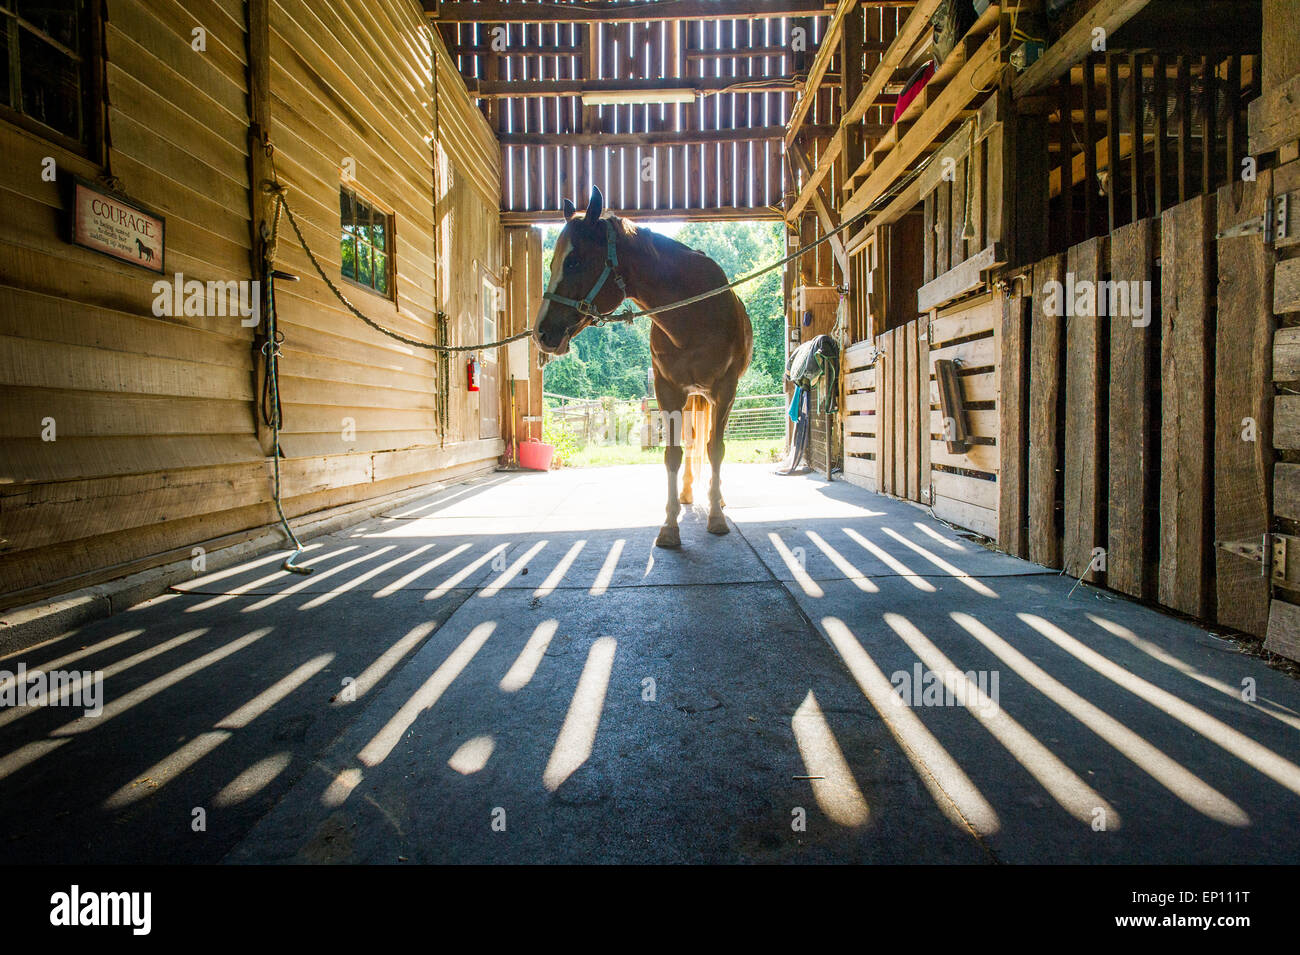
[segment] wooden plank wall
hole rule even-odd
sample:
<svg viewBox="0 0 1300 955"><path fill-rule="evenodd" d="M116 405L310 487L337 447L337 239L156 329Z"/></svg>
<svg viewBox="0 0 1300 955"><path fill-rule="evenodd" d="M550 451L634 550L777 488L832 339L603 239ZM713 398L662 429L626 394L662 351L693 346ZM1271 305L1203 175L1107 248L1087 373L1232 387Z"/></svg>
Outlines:
<svg viewBox="0 0 1300 955"><path fill-rule="evenodd" d="M45 182L40 174L43 156L56 158L60 180L75 174L94 180L101 167L14 126L0 123L0 194L7 212L0 246L0 409L5 453L0 525L5 550L0 591L20 591L149 553L185 545L269 519L268 494L252 413L251 332L232 317L154 317L152 284L158 276L65 243L63 182ZM166 269L202 280L247 276L250 258L244 16L239 2L204 2L188 13L181 5L115 0L108 5L106 72L114 169L123 190L166 216ZM208 53L200 57L189 46L195 19L206 25ZM57 441L41 441L42 419L55 420Z"/></svg>
<svg viewBox="0 0 1300 955"><path fill-rule="evenodd" d="M1003 303L1001 293L993 292L935 312L929 323L928 359L925 377L925 416L927 420L926 465L932 490L929 502L938 517L992 538L998 537L1000 451L998 370ZM970 445L963 454L948 450L933 364L939 360L956 360Z"/></svg>
<svg viewBox="0 0 1300 955"><path fill-rule="evenodd" d="M62 185L41 180L41 159L53 154L61 172L95 179L101 168L30 133L0 122L0 196L10 212L0 242L0 407L6 482L0 490L0 588L7 606L185 556L197 544L271 523L269 466L257 438L251 331L235 317L154 316L153 274L64 243ZM461 341L477 333L478 263L501 271L501 240L496 218L498 154L490 131L471 103L444 49L437 101L443 162L438 221L444 262L435 302L431 45L420 4L407 0L321 6L301 0L283 0L270 6L271 129L277 167L306 236L327 269L339 274L338 194L343 159L356 159L357 182L396 214L396 303L347 285L351 297L371 316L412 337L431 339L438 308L451 312ZM250 205L245 4L236 0L200 0L194 4L108 0L106 34L111 164L124 192L167 217L166 271L202 281L249 279ZM277 264L303 280L278 286L283 349L285 511L292 516L383 494L441 475L491 466L501 446L477 440L477 409L453 383L452 433L441 451L433 414L434 361L373 332L339 309L286 229L281 235ZM189 47L196 23L208 32L202 55ZM41 441L41 421L56 420L57 442Z"/></svg>
<svg viewBox="0 0 1300 955"><path fill-rule="evenodd" d="M1300 389L1300 288L1285 276L1294 275L1300 258L1300 230L1288 230L1288 235L1274 244L1279 260L1275 268L1273 303L1277 324L1272 351L1272 375L1275 389L1274 410L1273 530L1285 548L1285 566L1273 568L1274 593L1270 606L1266 648L1300 662L1300 405L1296 402ZM1274 171L1273 196L1288 195L1293 202L1300 194L1300 162L1292 162Z"/></svg>
<svg viewBox="0 0 1300 955"><path fill-rule="evenodd" d="M1270 587L1258 561L1260 538L1270 527L1270 480L1277 484L1276 518L1300 512L1291 496L1300 484L1300 432L1288 394L1271 395L1270 384L1300 378L1294 328L1273 329L1278 304L1268 270L1273 254L1257 235L1213 240L1214 234L1262 213L1262 197L1274 189L1266 172L1255 182L1225 186L1218 195L1195 198L1043 260L1031 269L1027 356L1024 323L1013 306L1003 310L1000 361L1004 461L999 540L1002 548L1124 593L1260 636L1267 628ZM1145 310L1098 315L1079 303L1080 282L1151 283ZM1027 461L1027 493L1016 491L1018 461ZM1063 282L1063 294L1049 304L1049 281ZM1028 451L1015 454L1009 444L1024 438L1027 417ZM1274 471L1270 433L1282 459ZM1072 300L1079 314L1054 314ZM1092 562L1098 546L1104 548L1104 568ZM1012 406L1027 401L1027 416Z"/></svg>

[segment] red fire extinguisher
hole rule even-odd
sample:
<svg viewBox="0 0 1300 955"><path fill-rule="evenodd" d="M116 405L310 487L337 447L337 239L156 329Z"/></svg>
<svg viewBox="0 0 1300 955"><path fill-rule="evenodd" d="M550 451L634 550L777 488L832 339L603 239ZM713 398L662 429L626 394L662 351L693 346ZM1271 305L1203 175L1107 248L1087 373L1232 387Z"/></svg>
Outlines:
<svg viewBox="0 0 1300 955"><path fill-rule="evenodd" d="M476 392L480 390L478 383L480 369L477 357L471 356L468 361L467 368L467 390L471 392Z"/></svg>

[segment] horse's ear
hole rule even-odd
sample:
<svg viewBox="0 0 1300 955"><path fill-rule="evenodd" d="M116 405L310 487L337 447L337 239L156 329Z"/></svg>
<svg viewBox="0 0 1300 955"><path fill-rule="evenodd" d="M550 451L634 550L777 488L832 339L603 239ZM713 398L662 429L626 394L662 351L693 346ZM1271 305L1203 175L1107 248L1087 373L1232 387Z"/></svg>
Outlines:
<svg viewBox="0 0 1300 955"><path fill-rule="evenodd" d="M585 221L589 224L595 224L599 219L603 210L603 196L598 187L593 186L589 204L585 214Z"/></svg>
<svg viewBox="0 0 1300 955"><path fill-rule="evenodd" d="M569 198L564 198L562 207L564 216L566 220L573 217L576 213L576 208L573 202Z"/></svg>

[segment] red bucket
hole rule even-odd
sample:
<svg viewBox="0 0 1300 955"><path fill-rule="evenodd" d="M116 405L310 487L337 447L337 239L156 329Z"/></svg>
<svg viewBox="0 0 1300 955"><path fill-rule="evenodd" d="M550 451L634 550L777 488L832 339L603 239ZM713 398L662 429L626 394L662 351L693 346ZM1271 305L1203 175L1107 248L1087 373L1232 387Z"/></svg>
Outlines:
<svg viewBox="0 0 1300 955"><path fill-rule="evenodd" d="M528 440L519 444L518 449L519 464L525 468L543 471L549 470L555 450L554 446L533 440Z"/></svg>

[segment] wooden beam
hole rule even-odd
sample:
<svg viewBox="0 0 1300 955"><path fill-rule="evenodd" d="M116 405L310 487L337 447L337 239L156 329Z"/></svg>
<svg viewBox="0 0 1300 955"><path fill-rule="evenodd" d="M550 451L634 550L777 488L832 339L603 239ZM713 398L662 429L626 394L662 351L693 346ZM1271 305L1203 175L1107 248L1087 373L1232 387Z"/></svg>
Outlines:
<svg viewBox="0 0 1300 955"><path fill-rule="evenodd" d="M782 217L780 211L769 207L713 207L703 208L692 208L612 210L635 222L663 220L674 221L690 220L711 221L739 221L754 220L779 221ZM501 211L500 218L503 227L513 226L563 223L563 216L560 209L549 210Z"/></svg>
<svg viewBox="0 0 1300 955"><path fill-rule="evenodd" d="M818 219L824 231L829 232L838 227L839 220L821 190L816 188L811 199ZM842 235L837 235L829 238L829 244L843 277L848 277L848 264ZM786 151L792 166L792 171L796 171L806 179L811 175L806 161L798 144L794 148Z"/></svg>
<svg viewBox="0 0 1300 955"><path fill-rule="evenodd" d="M553 146L576 147L626 146L675 146L707 143L781 140L785 129L777 125L733 129L668 131L621 133L504 133L497 136L502 146Z"/></svg>
<svg viewBox="0 0 1300 955"><path fill-rule="evenodd" d="M843 115L842 124L854 122L861 118L871 106L876 103L914 45L931 26L931 19L943 0L918 0L907 19L901 27L859 94Z"/></svg>
<svg viewBox="0 0 1300 955"><path fill-rule="evenodd" d="M961 117L975 91L990 86L999 71L1000 36L994 30L960 71L939 94L914 125L871 173L867 179L841 207L841 217L848 218L868 207L949 125Z"/></svg>
<svg viewBox="0 0 1300 955"><path fill-rule="evenodd" d="M826 0L677 0L671 3L536 3L495 0L423 0L427 17L442 23L582 23L605 22L617 23L683 20L758 19L826 15L834 6ZM894 6L906 5L905 0L883 0L883 5Z"/></svg>
<svg viewBox="0 0 1300 955"><path fill-rule="evenodd" d="M1013 83L1013 95L1017 99L1040 92L1093 52L1094 31L1100 28L1106 37L1110 37L1131 18L1145 7L1150 0L1097 0L1097 2L1027 69Z"/></svg>
<svg viewBox="0 0 1300 955"><path fill-rule="evenodd" d="M834 16L821 41L801 94L798 98L792 111L788 126L787 144L792 143L810 108L816 97L816 93L823 80L838 46L845 18L857 5L857 0L839 0Z"/></svg>
<svg viewBox="0 0 1300 955"><path fill-rule="evenodd" d="M751 84L742 78L732 77L706 77L659 79L594 79L572 78L544 80L514 81L467 79L466 84L470 96L485 99L566 96L581 96L584 92L653 93L657 92L692 91L698 93L719 93L724 91L742 93L793 92L797 80L794 75L760 78ZM739 83L745 83L744 89L731 89Z"/></svg>

